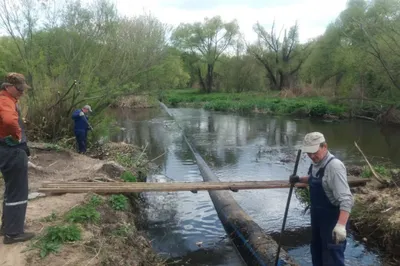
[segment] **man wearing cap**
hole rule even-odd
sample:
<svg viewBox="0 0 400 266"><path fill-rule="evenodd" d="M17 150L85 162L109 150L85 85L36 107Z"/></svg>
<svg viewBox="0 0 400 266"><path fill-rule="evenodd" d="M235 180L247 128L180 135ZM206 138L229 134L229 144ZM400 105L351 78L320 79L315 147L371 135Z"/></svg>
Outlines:
<svg viewBox="0 0 400 266"><path fill-rule="evenodd" d="M26 83L23 75L18 73L7 73L5 80L1 85L0 92L0 169L5 181L5 189L3 205L2 220L0 231L0 235L4 235L4 244L9 244L26 241L34 237L33 233L24 232L24 227L28 198L28 162L29 150L26 143L26 138L20 113L17 104L18 100L29 87Z"/></svg>
<svg viewBox="0 0 400 266"><path fill-rule="evenodd" d="M89 105L85 105L83 108L75 110L72 115L72 119L74 120L74 132L76 139L77 144L79 153L86 153L87 138L87 134L88 130L91 130L92 128L89 123L87 113L92 111L91 107Z"/></svg>
<svg viewBox="0 0 400 266"><path fill-rule="evenodd" d="M341 266L345 266L344 253L346 246L346 231L348 228L348 220L353 204L353 198L347 180L347 173L344 164L330 153L323 134L319 132L311 132L305 136L302 151L306 153L312 162L309 168L308 175L304 177L294 176L290 176L290 183L300 182L309 184L311 207L310 205L312 234L311 247L312 260L313 266L320 266L324 265Z"/></svg>

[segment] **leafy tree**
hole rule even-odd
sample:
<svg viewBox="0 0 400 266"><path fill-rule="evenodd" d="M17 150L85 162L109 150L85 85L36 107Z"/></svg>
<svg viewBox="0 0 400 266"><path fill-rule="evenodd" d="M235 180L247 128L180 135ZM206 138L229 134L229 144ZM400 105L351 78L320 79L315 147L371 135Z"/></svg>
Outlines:
<svg viewBox="0 0 400 266"><path fill-rule="evenodd" d="M172 40L175 45L184 51L191 52L197 54L201 60L202 63L206 65L205 79L200 67L197 67L199 75L199 80L202 87L205 92L209 93L212 91L214 80L214 70L215 64L219 59L222 53L224 52L235 43L239 28L236 20L226 23L222 21L221 17L217 16L210 19L206 18L203 23L198 22L191 24L184 23L179 25L177 29L173 33Z"/></svg>

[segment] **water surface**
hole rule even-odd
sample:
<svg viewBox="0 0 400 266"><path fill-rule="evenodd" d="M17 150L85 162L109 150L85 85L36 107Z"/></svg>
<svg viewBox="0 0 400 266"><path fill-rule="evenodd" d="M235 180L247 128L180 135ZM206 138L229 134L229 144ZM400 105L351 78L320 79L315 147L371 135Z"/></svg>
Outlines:
<svg viewBox="0 0 400 266"><path fill-rule="evenodd" d="M360 152L354 146L355 140L373 162L385 162L389 159L394 163L400 165L400 142L399 131L394 129L380 129L374 122L360 120L335 123L316 120L260 115L245 116L206 111L201 109L177 108L171 110L176 120L171 119L162 109L118 111L119 125L125 129L117 135L114 140L123 141L146 147L150 159L163 155L155 160L159 168L148 177L148 182L163 182L176 181L195 182L203 181L198 168L182 136L182 130L217 175L221 181L278 180L287 180L293 169L295 157L304 135L311 131L319 131L324 133L332 153L347 164L356 164L361 162ZM208 192L200 191L196 194L190 192L146 193L147 232L154 248L164 256L170 259L171 265L244 265L227 236L218 218ZM242 208L263 228L277 238L281 226L289 189L269 189L267 190L243 190L232 194ZM303 213L304 208L293 195L287 220L284 247L301 265L311 265L311 259L309 250L310 236L310 219L308 213ZM383 265L378 251L369 249L349 235L346 257L348 265ZM311 161L304 155L300 161L298 173L305 175Z"/></svg>

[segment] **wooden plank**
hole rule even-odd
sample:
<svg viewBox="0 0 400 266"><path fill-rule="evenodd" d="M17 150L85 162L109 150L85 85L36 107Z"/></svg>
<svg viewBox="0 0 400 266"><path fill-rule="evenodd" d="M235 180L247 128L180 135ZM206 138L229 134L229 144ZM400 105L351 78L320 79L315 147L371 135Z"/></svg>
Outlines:
<svg viewBox="0 0 400 266"><path fill-rule="evenodd" d="M229 190L236 191L240 190L259 189L289 188L290 184L286 181L280 180L276 180L272 181L250 181L228 182L170 182L166 183L140 182L135 183L123 182L65 182L43 183L41 188L38 189L38 192L69 193L83 193L87 192L104 193L119 193L142 192L190 191L195 192L203 190ZM350 186L361 186L366 184L370 179L358 179L349 179L348 181ZM308 185L299 183L295 187L305 187Z"/></svg>

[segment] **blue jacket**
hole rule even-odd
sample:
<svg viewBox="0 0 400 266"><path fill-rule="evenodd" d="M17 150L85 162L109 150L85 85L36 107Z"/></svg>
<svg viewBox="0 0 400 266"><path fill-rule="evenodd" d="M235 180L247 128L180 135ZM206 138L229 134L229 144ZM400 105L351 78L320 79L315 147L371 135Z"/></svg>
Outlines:
<svg viewBox="0 0 400 266"><path fill-rule="evenodd" d="M80 109L78 109L74 111L72 115L72 119L74 120L74 130L85 131L89 130L88 118L86 115L82 116L79 116L79 114L82 110Z"/></svg>

